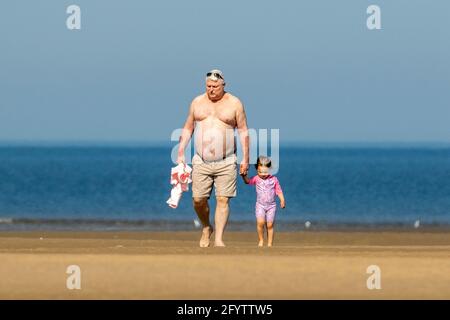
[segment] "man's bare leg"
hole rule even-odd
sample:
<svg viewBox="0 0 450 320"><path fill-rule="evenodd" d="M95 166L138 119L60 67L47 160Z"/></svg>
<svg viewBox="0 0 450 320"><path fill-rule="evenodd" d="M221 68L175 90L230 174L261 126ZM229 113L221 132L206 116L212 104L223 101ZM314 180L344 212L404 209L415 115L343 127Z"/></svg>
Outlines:
<svg viewBox="0 0 450 320"><path fill-rule="evenodd" d="M218 196L220 197L216 197L217 204L215 214L215 230L216 228L215 237L215 246L220 247L224 247L225 245L223 242L223 233L227 223L229 214L229 197L222 197Z"/></svg>
<svg viewBox="0 0 450 320"><path fill-rule="evenodd" d="M210 210L208 200L207 198L193 198L193 205L198 217L202 224L203 228L202 232L202 236L199 243L200 247L208 247L210 244L210 239L213 229L211 225L209 220L209 216Z"/></svg>

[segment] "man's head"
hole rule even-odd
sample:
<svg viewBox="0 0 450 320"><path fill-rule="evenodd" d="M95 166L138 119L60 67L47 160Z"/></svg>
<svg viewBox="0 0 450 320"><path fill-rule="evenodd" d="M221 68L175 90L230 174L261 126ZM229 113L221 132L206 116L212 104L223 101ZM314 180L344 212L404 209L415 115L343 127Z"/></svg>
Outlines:
<svg viewBox="0 0 450 320"><path fill-rule="evenodd" d="M206 90L208 97L211 101L216 101L220 100L223 96L225 92L224 90L225 84L224 76L223 75L222 71L221 71L217 69L212 70L206 74Z"/></svg>

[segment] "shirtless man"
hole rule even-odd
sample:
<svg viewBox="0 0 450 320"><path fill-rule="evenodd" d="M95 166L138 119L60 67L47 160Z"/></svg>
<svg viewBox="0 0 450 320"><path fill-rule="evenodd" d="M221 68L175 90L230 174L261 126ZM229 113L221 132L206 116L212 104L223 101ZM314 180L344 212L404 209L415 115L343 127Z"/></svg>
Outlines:
<svg viewBox="0 0 450 320"><path fill-rule="evenodd" d="M192 180L193 206L203 226L202 235L200 242L200 247L208 247L210 243L210 238L213 231L209 217L210 209L208 201L214 184L217 204L215 214L215 246L223 247L223 233L228 220L230 198L236 197L236 179L237 175L236 168L236 143L233 130L238 129L239 136L242 148L243 159L240 165L240 174L246 174L249 166L249 142L245 111L243 106L239 99L224 90L225 85L224 76L220 70L211 70L206 77L206 93L197 97L192 101L187 119L180 137L177 163L185 163L184 151L195 129L195 147L196 153L192 160L193 169Z"/></svg>

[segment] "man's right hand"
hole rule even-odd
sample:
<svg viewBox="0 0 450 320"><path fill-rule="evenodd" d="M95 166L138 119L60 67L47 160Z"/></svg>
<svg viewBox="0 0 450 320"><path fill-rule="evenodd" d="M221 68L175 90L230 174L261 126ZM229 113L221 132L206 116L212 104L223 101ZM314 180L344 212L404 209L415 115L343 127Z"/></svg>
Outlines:
<svg viewBox="0 0 450 320"><path fill-rule="evenodd" d="M178 155L177 161L177 165L178 164L182 163L185 164L185 158L184 154L182 155Z"/></svg>

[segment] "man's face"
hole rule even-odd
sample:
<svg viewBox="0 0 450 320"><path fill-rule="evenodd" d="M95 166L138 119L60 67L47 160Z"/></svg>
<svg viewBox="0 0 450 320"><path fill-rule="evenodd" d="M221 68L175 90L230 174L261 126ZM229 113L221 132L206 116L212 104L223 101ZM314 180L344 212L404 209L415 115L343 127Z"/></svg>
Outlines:
<svg viewBox="0 0 450 320"><path fill-rule="evenodd" d="M215 101L220 100L222 97L224 93L224 86L223 81L215 81L208 79L207 78L206 85L206 91L208 96L210 100Z"/></svg>

